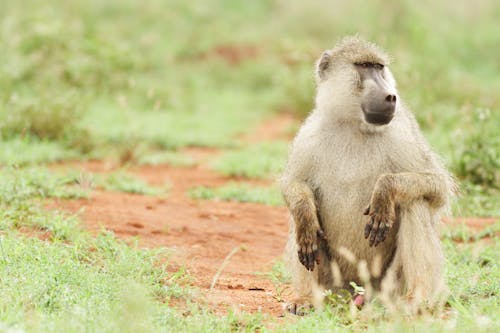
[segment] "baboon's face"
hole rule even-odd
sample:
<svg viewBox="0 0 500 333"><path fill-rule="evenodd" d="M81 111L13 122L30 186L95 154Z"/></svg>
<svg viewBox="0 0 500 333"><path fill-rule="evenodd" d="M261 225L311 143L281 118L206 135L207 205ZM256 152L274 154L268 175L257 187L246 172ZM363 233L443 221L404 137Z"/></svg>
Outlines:
<svg viewBox="0 0 500 333"><path fill-rule="evenodd" d="M360 104L364 120L368 123L376 125L386 125L392 120L396 110L397 94L395 87L394 80L389 70L381 63L369 62L357 62L352 64L359 75L361 92L360 97Z"/></svg>
<svg viewBox="0 0 500 333"><path fill-rule="evenodd" d="M397 111L398 98L395 79L387 66L389 61L385 53L374 45L357 38L347 38L338 44L334 49L323 52L316 64L317 93L316 100L317 108L330 111L328 115L340 122L359 122L370 126L362 128L376 128L390 123Z"/></svg>

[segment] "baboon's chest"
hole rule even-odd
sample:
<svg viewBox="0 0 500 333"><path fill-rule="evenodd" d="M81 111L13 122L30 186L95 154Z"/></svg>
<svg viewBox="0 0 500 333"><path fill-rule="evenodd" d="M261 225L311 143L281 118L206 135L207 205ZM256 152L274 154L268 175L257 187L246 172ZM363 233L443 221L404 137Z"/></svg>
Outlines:
<svg viewBox="0 0 500 333"><path fill-rule="evenodd" d="M331 142L327 140L319 144L326 146L322 149L318 149L318 151L328 152L314 157L314 173L312 177L315 184L322 187L349 188L361 185L365 186L369 185L373 185L381 174L388 173L408 172L412 171L417 172L415 165L421 165L421 154L416 144L411 142L398 142L387 139L374 139L371 141L362 141L346 140L340 143L338 139Z"/></svg>
<svg viewBox="0 0 500 333"><path fill-rule="evenodd" d="M340 149L331 154L337 157L334 159L323 156L317 158L317 162L314 178L316 184L321 186L346 187L356 186L358 184L365 184L373 182L383 173L398 172L398 167L393 161L392 157L385 154L375 154L368 150L363 150L357 151L353 148L349 149Z"/></svg>
<svg viewBox="0 0 500 333"><path fill-rule="evenodd" d="M406 150L396 146L391 148L390 143L373 141L360 144L352 144L348 142L342 145L329 144L329 155L316 156L315 160L316 164L315 171L312 177L312 182L318 196L317 199L323 208L338 217L343 216L357 219L369 202L375 184L380 175L387 173L392 173L416 171L414 166L415 158L419 155L415 148L410 146Z"/></svg>

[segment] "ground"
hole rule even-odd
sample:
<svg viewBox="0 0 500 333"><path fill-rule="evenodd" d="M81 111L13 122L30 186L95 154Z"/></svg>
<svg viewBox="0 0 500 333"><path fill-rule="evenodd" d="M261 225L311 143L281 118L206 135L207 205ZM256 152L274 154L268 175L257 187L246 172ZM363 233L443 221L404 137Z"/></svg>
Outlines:
<svg viewBox="0 0 500 333"><path fill-rule="evenodd" d="M285 297L292 298L291 292L288 288L284 295L276 295L276 286L270 279L258 274L270 271L275 263L281 260L287 236L288 224L287 211L284 206L275 207L263 204L232 201L210 200L197 200L189 197L189 190L200 186L212 188L236 183L257 186L275 186L274 180L254 180L231 176L224 176L210 169L210 159L220 154L216 149L188 148L183 151L193 159L194 165L187 167L177 167L168 165L146 166L133 166L126 168L129 173L153 186L162 186L169 184L168 196L161 198L145 195L98 189L92 191L89 198L74 200L57 199L46 206L51 209L62 209L79 215L87 229L96 233L105 229L128 241L137 240L140 247L168 247L171 251L168 261L170 271L175 271L184 266L194 278L193 283L201 289L208 305L220 314L226 314L228 310L266 313L275 316L282 316ZM296 120L288 114L282 114L267 120L252 133L247 134L243 139L253 144L266 140L287 139L287 130ZM52 165L52 169L59 172L69 169L83 173L104 175L112 173L122 167L106 161L90 161L86 162L66 162ZM443 221L449 225L469 226L481 230L495 223L496 218L469 218L449 217ZM211 287L217 272L223 266L213 288ZM236 251L234 255L228 257L232 251Z"/></svg>
<svg viewBox="0 0 500 333"><path fill-rule="evenodd" d="M287 234L288 222L285 206L275 207L261 204L230 201L196 200L189 197L188 191L199 186L216 187L229 183L238 183L261 186L274 186L274 180L251 180L221 175L208 168L210 158L217 155L219 151L212 149L187 149L183 152L194 158L194 165L189 167L176 167L167 165L153 166L136 166L128 168L129 173L153 186L169 185L168 197L162 198L137 194L99 190L92 191L89 198L76 200L55 200L46 206L50 209L61 209L80 214L86 228L97 233L104 229L113 231L117 236L126 240L137 239L141 247L168 247L172 252L169 258L170 269L174 271L184 265L194 278L195 285L203 290L209 304L220 313L227 313L228 309L252 312L260 311L277 316L282 314L282 304L276 298L273 282L256 274L270 271L283 252ZM286 131L294 120L289 114L282 114L267 121L243 139L255 143L265 140L287 139ZM88 162L68 162L52 165L52 169L59 172L69 169L80 172L104 175L122 167L109 162L92 161ZM233 249L239 249L228 261L212 290L211 285L215 274Z"/></svg>
<svg viewBox="0 0 500 333"><path fill-rule="evenodd" d="M272 0L238 1L226 0L184 1L21 0L0 2L0 248L0 332L267 332L304 332L499 331L500 253L500 205L500 111L500 77L498 73L498 1L459 2L448 0L438 2L336 1L313 0L305 2ZM397 81L400 97L414 113L424 135L460 184L460 195L452 204L453 218L445 218L441 234L446 257L446 276L451 290L442 309L412 317L388 310L375 301L359 311L351 307L351 298L334 297L332 304L305 317L281 316L283 302L290 297L289 276L281 258L287 232L287 211L275 181L285 165L288 147L300 124L314 106L314 64L318 57L344 36L357 34L382 46L392 57L391 69Z"/></svg>

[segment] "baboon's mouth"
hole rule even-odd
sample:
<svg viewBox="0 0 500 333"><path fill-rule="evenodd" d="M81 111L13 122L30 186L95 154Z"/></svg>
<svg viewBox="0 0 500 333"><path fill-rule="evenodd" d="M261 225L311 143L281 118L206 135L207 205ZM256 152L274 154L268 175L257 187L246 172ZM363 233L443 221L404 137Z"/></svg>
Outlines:
<svg viewBox="0 0 500 333"><path fill-rule="evenodd" d="M394 114L394 112L368 112L364 110L363 111L365 121L371 124L378 125L385 125L389 123L393 118Z"/></svg>

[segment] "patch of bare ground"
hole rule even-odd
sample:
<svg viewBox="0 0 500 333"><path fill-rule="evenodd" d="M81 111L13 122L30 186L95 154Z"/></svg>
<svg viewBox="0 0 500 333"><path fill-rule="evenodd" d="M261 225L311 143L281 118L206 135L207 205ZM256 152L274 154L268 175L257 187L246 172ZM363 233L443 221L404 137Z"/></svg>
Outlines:
<svg viewBox="0 0 500 333"><path fill-rule="evenodd" d="M186 147L181 150L182 153L187 155L195 161L195 164L199 166L208 168L210 162L221 154L220 150L216 148L198 147Z"/></svg>
<svg viewBox="0 0 500 333"><path fill-rule="evenodd" d="M174 269L185 265L195 279L195 284L205 291L206 297L215 310L222 313L231 308L253 312L260 311L277 315L281 313L281 304L273 298L274 288L270 281L258 277L254 273L269 271L275 259L279 258L284 248L287 230L286 211L284 207L273 207L249 203L209 201L196 201L189 198L186 193L189 188L200 185L209 186L218 186L229 180L203 168L177 168L162 166L158 167L137 167L129 170L152 184L170 183L172 187L168 197L161 198L116 192L93 191L89 199L73 200L56 200L48 207L57 207L73 212L82 211L81 216L85 226L92 231L99 232L102 228L113 231L117 236L126 239L137 237L140 246L149 247L167 247L174 250L169 262ZM213 278L226 257L232 250L238 247L242 247L228 262L221 274L213 290L208 290ZM106 167L94 162L89 164L71 165L86 171L103 171Z"/></svg>
<svg viewBox="0 0 500 333"><path fill-rule="evenodd" d="M259 48L254 45L245 45L227 44L216 46L210 50L201 55L201 59L219 58L231 65L237 65L244 61L254 59L258 57L260 52Z"/></svg>
<svg viewBox="0 0 500 333"><path fill-rule="evenodd" d="M267 279L259 277L254 273L269 271L276 259L280 258L284 248L287 230L287 213L284 207L273 207L249 203L191 200L186 193L189 189L198 186L214 187L223 185L230 181L260 186L271 186L272 180L250 180L219 175L208 168L209 162L221 152L215 148L185 148L181 151L194 159L195 165L190 167L154 166L131 166L126 170L152 185L170 185L170 191L167 197L163 198L97 190L92 191L89 199L71 200L54 200L48 208L60 208L73 212L79 212L86 227L95 233L103 229L110 230L123 239L137 238L141 247L167 247L173 250L169 263L173 270L185 265L195 279L195 285L203 290L209 304L218 312L223 313L229 309L253 312L260 311L275 315L282 314L282 306L274 297L274 285ZM254 133L243 138L250 143L286 138L286 132L295 120L290 114L280 114L269 119L256 129ZM109 161L90 161L86 162L72 162L52 165L54 169L70 168L92 173L107 173L121 168L120 164ZM215 275L229 253L237 248L237 252L228 260L213 289L209 289ZM228 50L220 49L221 54L232 54Z"/></svg>
<svg viewBox="0 0 500 333"><path fill-rule="evenodd" d="M41 240L46 241L51 239L52 235L50 231L44 230L40 230L22 226L24 227L20 227L16 230L18 231L22 234L29 237L35 237Z"/></svg>
<svg viewBox="0 0 500 333"><path fill-rule="evenodd" d="M483 229L495 223L500 220L500 218L490 217L449 217L444 219L444 222L449 225L457 225L455 226L465 225L471 228L476 229Z"/></svg>
<svg viewBox="0 0 500 333"><path fill-rule="evenodd" d="M247 134L242 136L241 139L247 142L252 143L256 143L268 141L279 140L291 140L293 135L290 130L298 121L296 117L292 114L288 112L278 113L276 116L270 118L259 126L253 131Z"/></svg>

